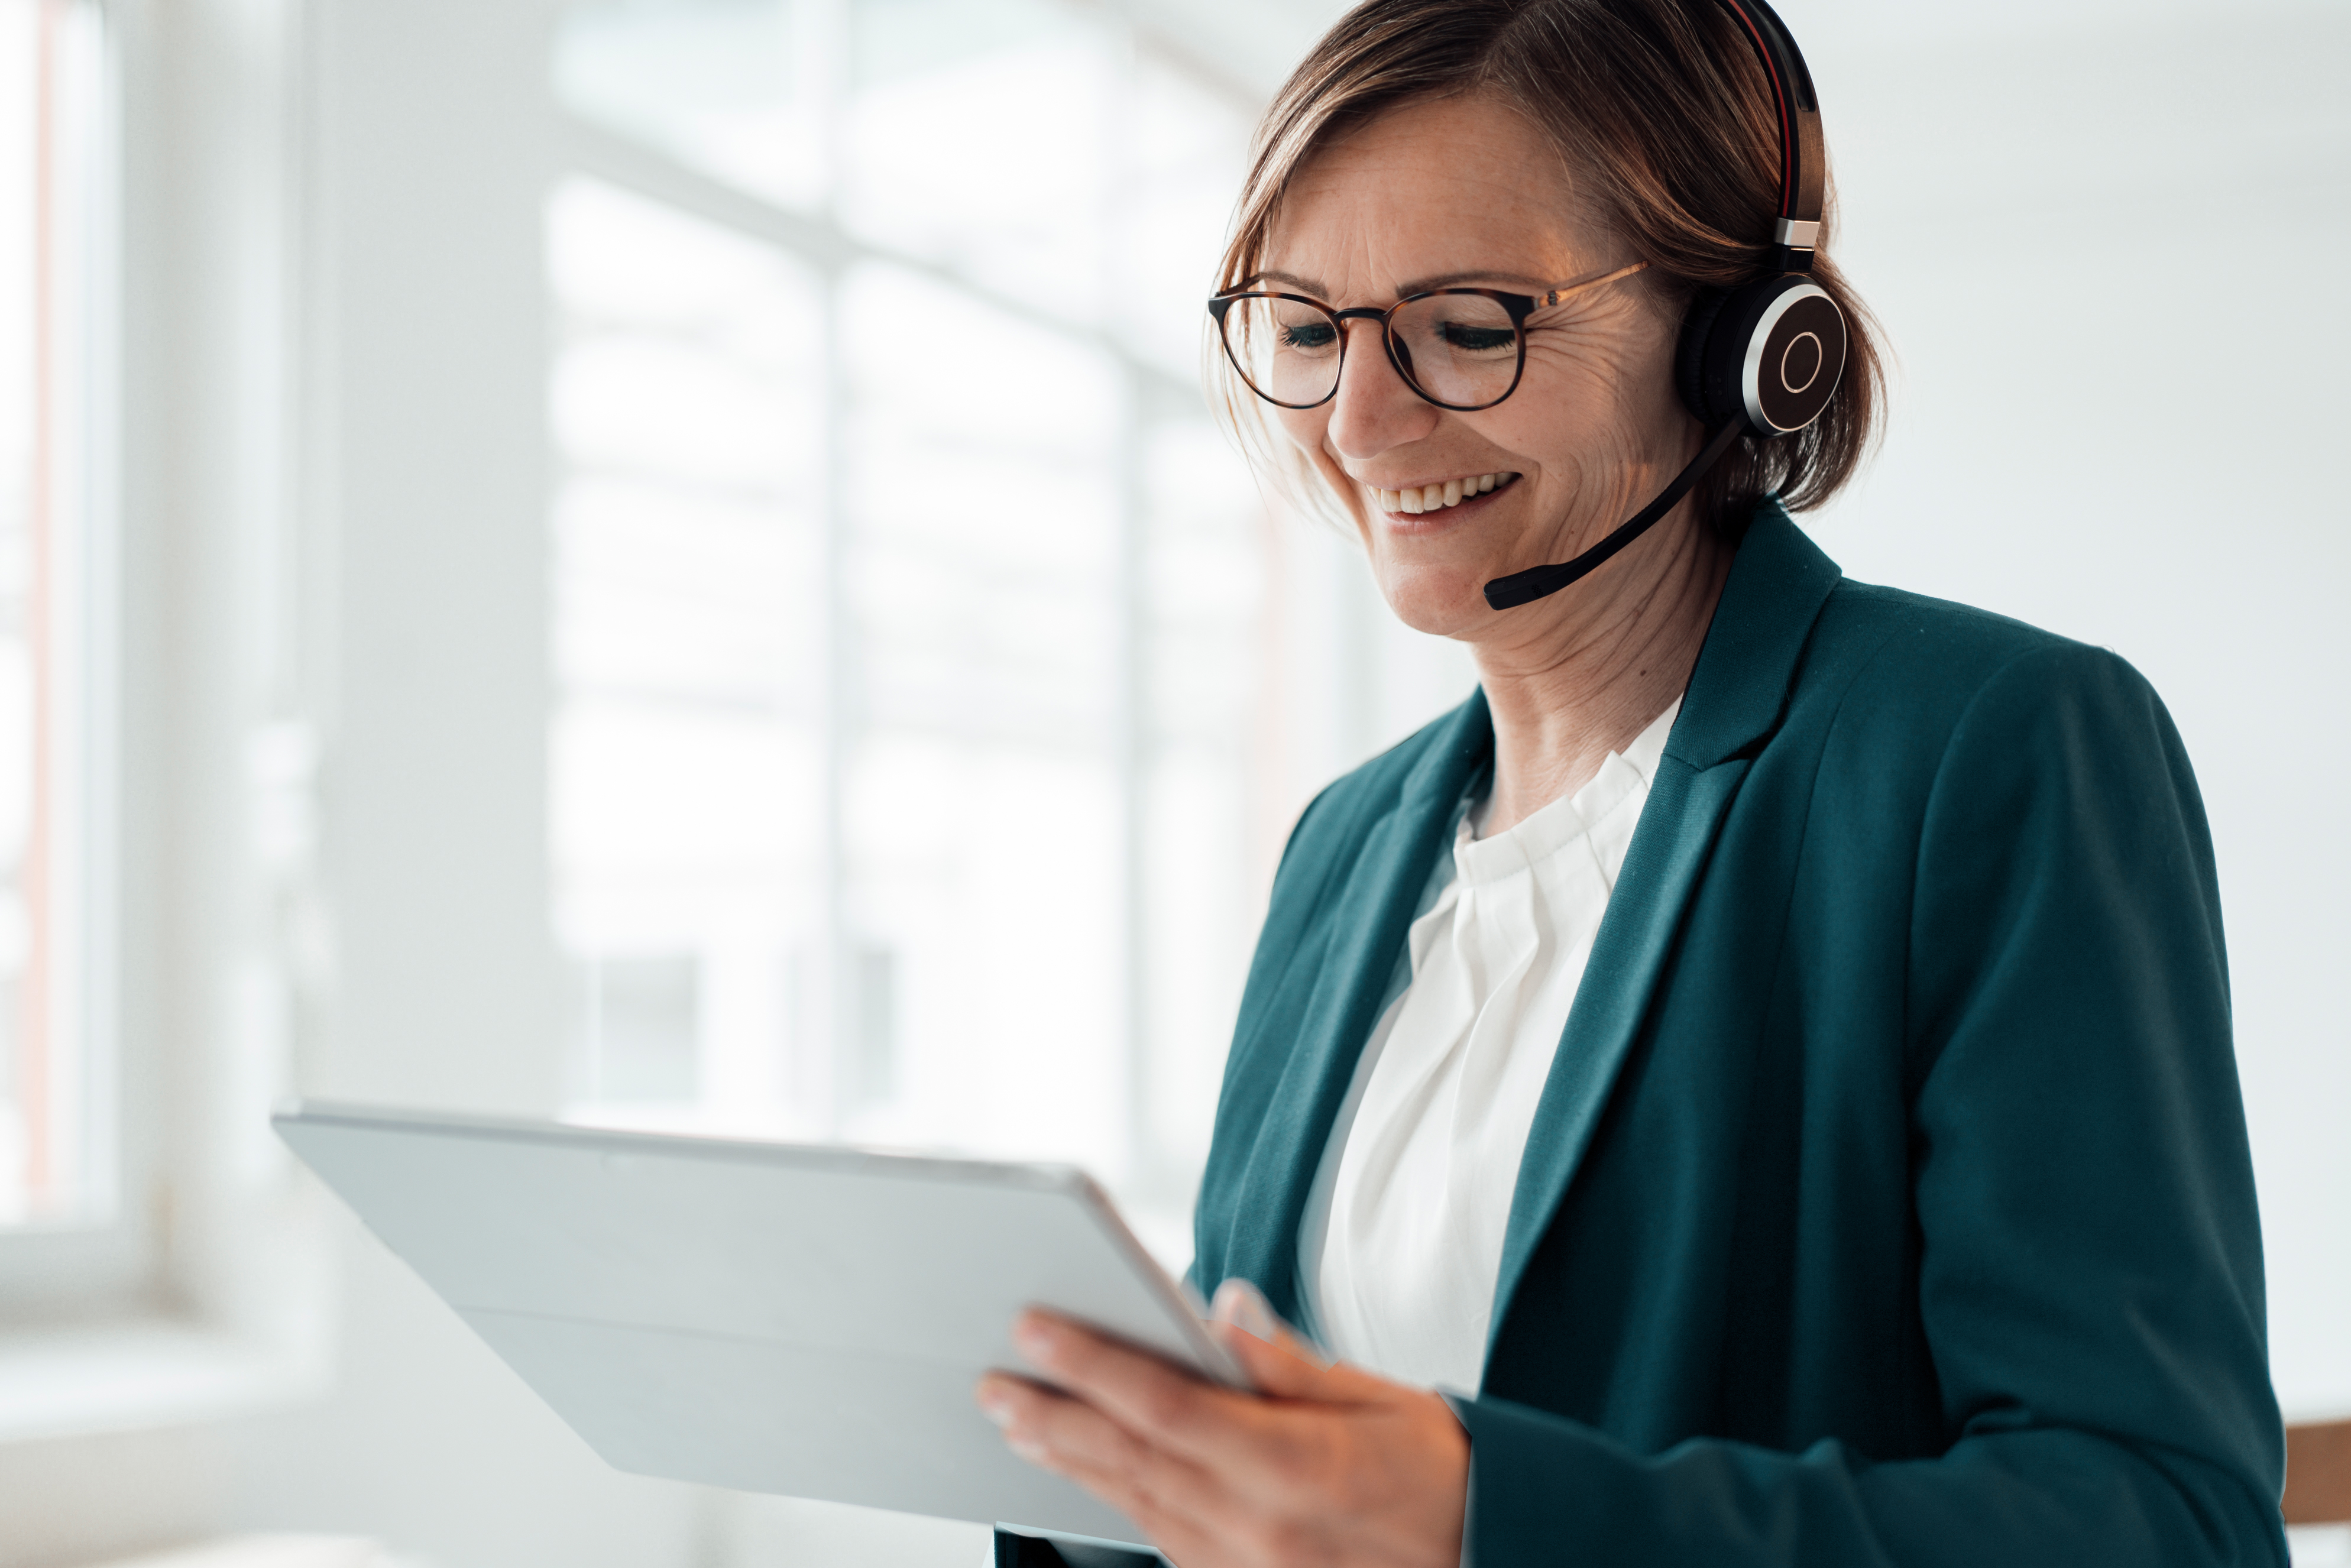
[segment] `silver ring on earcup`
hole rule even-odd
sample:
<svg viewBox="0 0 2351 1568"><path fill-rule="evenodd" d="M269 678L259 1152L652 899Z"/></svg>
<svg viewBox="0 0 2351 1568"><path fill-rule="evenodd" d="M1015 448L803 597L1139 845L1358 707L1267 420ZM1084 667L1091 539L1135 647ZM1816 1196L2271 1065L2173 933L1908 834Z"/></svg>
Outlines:
<svg viewBox="0 0 2351 1568"><path fill-rule="evenodd" d="M1806 279L1775 293L1750 332L1740 371L1740 406L1758 434L1789 434L1809 425L1824 411L1841 380L1846 351L1846 325L1834 301L1818 284Z"/></svg>
<svg viewBox="0 0 2351 1568"><path fill-rule="evenodd" d="M1834 298L1807 275L1789 273L1753 282L1726 295L1704 295L1691 308L1677 351L1677 381L1686 404L1708 429L1733 416L1743 418L1750 434L1766 438L1802 430L1819 417L1833 398L1844 369L1848 342L1844 319Z"/></svg>

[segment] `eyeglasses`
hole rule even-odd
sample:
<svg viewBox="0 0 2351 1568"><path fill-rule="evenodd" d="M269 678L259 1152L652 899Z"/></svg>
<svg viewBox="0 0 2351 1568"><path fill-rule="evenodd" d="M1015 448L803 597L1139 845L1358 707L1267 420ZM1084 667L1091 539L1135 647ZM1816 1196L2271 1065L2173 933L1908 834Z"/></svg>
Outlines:
<svg viewBox="0 0 2351 1568"><path fill-rule="evenodd" d="M1585 281L1558 285L1537 296L1479 287L1447 287L1414 295L1384 310L1369 308L1340 309L1305 295L1252 290L1221 292L1207 301L1228 360L1252 392L1279 407L1307 410L1329 401L1338 391L1350 319L1377 320L1389 360L1411 391L1439 408L1466 412L1492 407L1513 393L1525 370L1525 320L1536 311L1640 271L1644 261Z"/></svg>

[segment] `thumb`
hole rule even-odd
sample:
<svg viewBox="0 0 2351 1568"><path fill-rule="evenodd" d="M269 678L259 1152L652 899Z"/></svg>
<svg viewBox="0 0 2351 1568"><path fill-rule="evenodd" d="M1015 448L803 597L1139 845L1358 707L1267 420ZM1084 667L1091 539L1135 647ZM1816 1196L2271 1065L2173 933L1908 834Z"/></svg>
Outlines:
<svg viewBox="0 0 2351 1568"><path fill-rule="evenodd" d="M1309 1360L1291 1347L1302 1343L1291 1335L1289 1343L1275 1343L1230 1322L1219 1322L1211 1325L1219 1341L1233 1354L1259 1394L1278 1398L1311 1399L1332 1397L1327 1385L1335 1369L1326 1368L1319 1359Z"/></svg>
<svg viewBox="0 0 2351 1568"><path fill-rule="evenodd" d="M1229 1322L1218 1322L1211 1329L1239 1362L1260 1396L1353 1406L1387 1403L1412 1392L1350 1364L1329 1361L1307 1341L1290 1333L1282 1343L1271 1343Z"/></svg>
<svg viewBox="0 0 2351 1568"><path fill-rule="evenodd" d="M1268 1300L1252 1281L1238 1276L1227 1279L1218 1288L1209 1313L1213 1322L1231 1327L1321 1368L1329 1366L1332 1359L1274 1312Z"/></svg>
<svg viewBox="0 0 2351 1568"><path fill-rule="evenodd" d="M1211 1310L1213 1331L1239 1361L1260 1393L1280 1397L1350 1402L1378 1398L1390 1385L1359 1369L1338 1362L1280 1318L1252 1281L1236 1276L1220 1285Z"/></svg>

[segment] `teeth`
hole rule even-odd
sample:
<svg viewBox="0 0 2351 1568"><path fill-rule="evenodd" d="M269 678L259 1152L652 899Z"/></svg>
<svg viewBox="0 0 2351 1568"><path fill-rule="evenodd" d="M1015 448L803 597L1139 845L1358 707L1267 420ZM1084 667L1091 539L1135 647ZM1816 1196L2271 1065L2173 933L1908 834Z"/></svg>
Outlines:
<svg viewBox="0 0 2351 1568"><path fill-rule="evenodd" d="M1498 486L1517 476L1510 472L1498 472L1401 490L1373 488L1373 497L1383 510L1415 515L1457 506L1464 499L1492 492Z"/></svg>

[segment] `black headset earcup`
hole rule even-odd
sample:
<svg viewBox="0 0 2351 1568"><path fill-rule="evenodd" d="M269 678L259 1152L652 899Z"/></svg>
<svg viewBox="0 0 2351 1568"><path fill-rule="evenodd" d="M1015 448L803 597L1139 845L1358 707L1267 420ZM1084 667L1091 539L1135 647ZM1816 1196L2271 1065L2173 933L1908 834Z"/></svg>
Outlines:
<svg viewBox="0 0 2351 1568"><path fill-rule="evenodd" d="M1789 434L1809 425L1825 410L1840 382L1847 354L1847 333L1841 309L1813 278L1804 273L1788 273L1750 283L1726 296L1709 321L1699 354L1697 388L1709 426L1723 419L1743 416L1750 434L1762 437Z"/></svg>
<svg viewBox="0 0 2351 1568"><path fill-rule="evenodd" d="M1707 429L1713 429L1719 418L1707 399L1704 372L1708 339L1729 295L1721 290L1708 288L1698 291L1686 312L1676 351L1676 379L1677 391L1686 407Z"/></svg>

